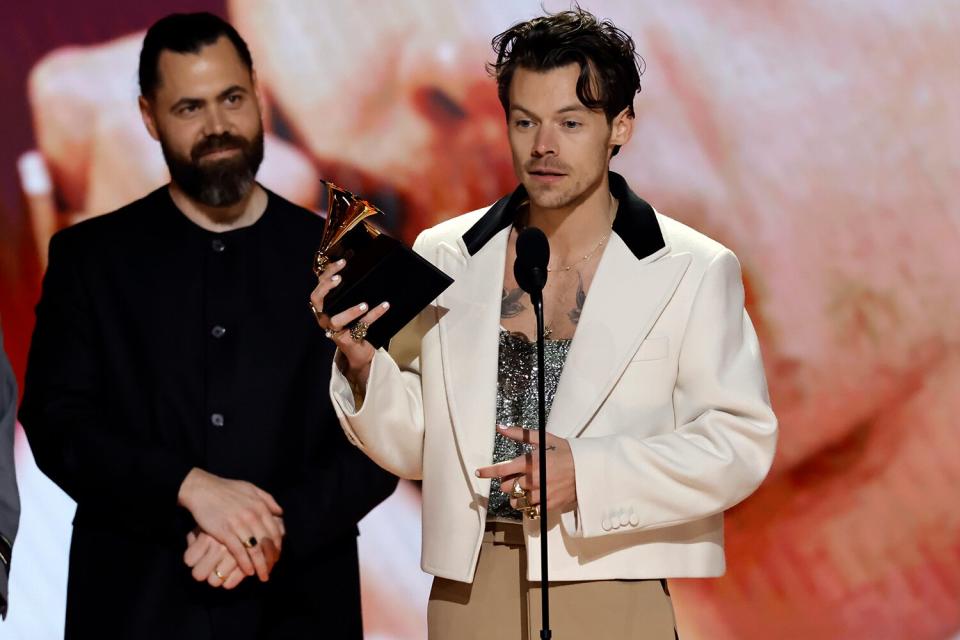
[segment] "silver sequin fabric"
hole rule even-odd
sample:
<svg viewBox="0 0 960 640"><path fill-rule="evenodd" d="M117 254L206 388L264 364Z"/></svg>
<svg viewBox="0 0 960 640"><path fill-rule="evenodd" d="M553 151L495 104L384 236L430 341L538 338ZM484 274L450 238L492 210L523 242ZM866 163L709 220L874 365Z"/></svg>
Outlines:
<svg viewBox="0 0 960 640"><path fill-rule="evenodd" d="M523 334L510 332L501 329L499 336L499 352L496 418L498 424L536 430L538 426L537 355L536 343L529 341ZM545 341L544 359L545 379L545 409L548 417L571 342L570 339ZM495 478L491 482L488 517L521 520L522 514L510 506L509 497L500 491L500 480ZM503 462L524 454L533 449L528 445L516 442L496 432L493 456L493 463Z"/></svg>

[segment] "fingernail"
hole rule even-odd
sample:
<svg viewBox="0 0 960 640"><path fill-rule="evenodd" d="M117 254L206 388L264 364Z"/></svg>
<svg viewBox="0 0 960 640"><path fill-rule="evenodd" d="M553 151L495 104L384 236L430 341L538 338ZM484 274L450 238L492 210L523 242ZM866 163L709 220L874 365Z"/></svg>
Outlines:
<svg viewBox="0 0 960 640"><path fill-rule="evenodd" d="M340 281L341 280L341 276L337 275L333 275L331 278L331 282L333 282L335 283Z"/></svg>
<svg viewBox="0 0 960 640"><path fill-rule="evenodd" d="M475 470L475 475L476 477L480 477L480 472L479 470Z"/></svg>
<svg viewBox="0 0 960 640"><path fill-rule="evenodd" d="M368 309L368 305L365 303L361 303L359 306L359 310L361 311L365 311Z"/></svg>
<svg viewBox="0 0 960 640"><path fill-rule="evenodd" d="M390 303L388 302L383 302L381 305L382 308L387 309L390 307Z"/></svg>
<svg viewBox="0 0 960 640"><path fill-rule="evenodd" d="M341 259L337 261L337 265L340 266L346 265L345 264L345 259Z"/></svg>
<svg viewBox="0 0 960 640"><path fill-rule="evenodd" d="M497 428L502 431L506 431L509 427L505 425L499 424L498 423Z"/></svg>

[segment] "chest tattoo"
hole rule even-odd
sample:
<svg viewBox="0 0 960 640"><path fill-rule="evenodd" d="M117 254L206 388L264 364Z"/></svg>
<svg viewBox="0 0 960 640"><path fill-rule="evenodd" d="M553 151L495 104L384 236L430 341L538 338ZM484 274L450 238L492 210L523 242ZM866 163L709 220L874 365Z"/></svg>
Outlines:
<svg viewBox="0 0 960 640"><path fill-rule="evenodd" d="M502 289L501 310L501 318L512 318L518 316L525 308L521 301L524 291L518 287L508 292L506 288Z"/></svg>

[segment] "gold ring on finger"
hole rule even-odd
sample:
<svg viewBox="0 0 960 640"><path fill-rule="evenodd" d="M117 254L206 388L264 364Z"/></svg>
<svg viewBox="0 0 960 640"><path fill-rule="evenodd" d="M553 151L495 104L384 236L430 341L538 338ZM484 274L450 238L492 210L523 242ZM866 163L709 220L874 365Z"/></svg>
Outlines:
<svg viewBox="0 0 960 640"><path fill-rule="evenodd" d="M337 336L345 331L347 329L340 328L342 329L332 330L328 329L325 333L326 338L332 338Z"/></svg>
<svg viewBox="0 0 960 640"><path fill-rule="evenodd" d="M256 546L258 542L256 537L252 536L246 539L241 539L243 546L250 549Z"/></svg>
<svg viewBox="0 0 960 640"><path fill-rule="evenodd" d="M527 508L525 511L527 518L532 520L536 520L540 518L540 505L538 504Z"/></svg>
<svg viewBox="0 0 960 640"><path fill-rule="evenodd" d="M359 320L350 330L350 334L353 340L358 343L363 342L367 335L370 326L365 322Z"/></svg>
<svg viewBox="0 0 960 640"><path fill-rule="evenodd" d="M317 321L320 322L321 318L321 311L318 310L311 301L309 305Z"/></svg>
<svg viewBox="0 0 960 640"><path fill-rule="evenodd" d="M521 487L519 479L515 479L511 493L511 497L519 499L527 494L526 490Z"/></svg>
<svg viewBox="0 0 960 640"><path fill-rule="evenodd" d="M220 579L221 582L226 581L227 576L225 576L221 573L219 569L215 569L214 573L215 573L216 577Z"/></svg>
<svg viewBox="0 0 960 640"><path fill-rule="evenodd" d="M520 511L524 511L531 508L530 499L529 493L524 492L524 494L516 498L516 509Z"/></svg>

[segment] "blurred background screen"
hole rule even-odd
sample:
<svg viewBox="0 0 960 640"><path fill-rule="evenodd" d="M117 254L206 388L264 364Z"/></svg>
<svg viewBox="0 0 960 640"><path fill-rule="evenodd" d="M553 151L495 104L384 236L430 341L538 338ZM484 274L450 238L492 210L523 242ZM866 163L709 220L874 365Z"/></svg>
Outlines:
<svg viewBox="0 0 960 640"><path fill-rule="evenodd" d="M732 247L743 263L750 315L758 329L781 436L776 466L757 494L727 514L728 573L723 579L670 581L683 640L960 638L960 392L960 8L954 1L834 0L760 2L584 0L583 7L629 31L648 65L636 103L638 129L612 165L655 207ZM0 308L6 345L21 383L49 237L57 229L121 206L168 181L162 154L139 120L136 72L143 30L168 12L208 10L230 19L249 43L266 105L266 159L258 176L265 185L303 206L316 208L321 176L364 195L387 211L390 231L409 242L426 226L492 202L515 186L496 87L485 71L492 35L542 11L539 1L157 0L151 3L46 1L0 4L3 63L0 67ZM12 572L10 617L0 624L0 637L18 640L61 638L72 502L36 469L21 431L16 447L24 512ZM419 571L419 492L403 483L396 494L361 523L361 553L366 637L405 640L425 637L425 609L430 579ZM547 9L567 9L567 3L546 2Z"/></svg>

